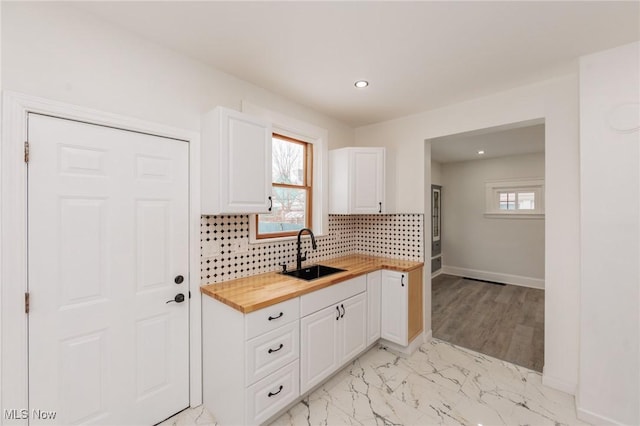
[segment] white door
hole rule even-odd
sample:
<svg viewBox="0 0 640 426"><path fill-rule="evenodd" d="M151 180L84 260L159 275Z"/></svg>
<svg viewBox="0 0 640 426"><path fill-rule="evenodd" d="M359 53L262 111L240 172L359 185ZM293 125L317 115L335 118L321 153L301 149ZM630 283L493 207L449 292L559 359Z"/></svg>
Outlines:
<svg viewBox="0 0 640 426"><path fill-rule="evenodd" d="M353 150L351 160L352 181L351 196L351 212L355 214L381 213L385 212L386 206L383 201L384 195L384 149L380 148L359 148Z"/></svg>
<svg viewBox="0 0 640 426"><path fill-rule="evenodd" d="M405 346L409 343L407 342L408 312L408 280L405 274L397 272L382 270L381 281L381 302L382 306L381 313L381 337L389 341Z"/></svg>
<svg viewBox="0 0 640 426"><path fill-rule="evenodd" d="M301 331L300 345L301 349L300 380L300 392L304 393L320 382L332 373L339 367L338 336L339 321L341 312L338 306L331 306L302 318L300 323Z"/></svg>
<svg viewBox="0 0 640 426"><path fill-rule="evenodd" d="M366 293L362 293L346 300L339 305L343 312L340 319L341 357L340 364L346 363L365 349L367 345L366 331L367 313Z"/></svg>
<svg viewBox="0 0 640 426"><path fill-rule="evenodd" d="M29 288L31 305L29 317L29 402L31 410L56 411L56 424L155 424L189 405L188 252L188 143L180 141L30 113L28 121L30 160L28 166ZM178 293L186 296L183 303L170 302ZM32 423L48 423L33 416Z"/></svg>

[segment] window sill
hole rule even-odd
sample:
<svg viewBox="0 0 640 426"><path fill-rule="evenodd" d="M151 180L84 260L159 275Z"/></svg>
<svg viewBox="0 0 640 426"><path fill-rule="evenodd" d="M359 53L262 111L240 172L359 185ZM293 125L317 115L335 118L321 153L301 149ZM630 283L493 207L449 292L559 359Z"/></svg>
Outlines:
<svg viewBox="0 0 640 426"><path fill-rule="evenodd" d="M255 236L250 234L249 244L275 243L287 241L297 241L297 235L293 236L278 237L270 238L257 239ZM310 238L309 234L305 232L302 236L302 241ZM318 238L326 236L327 234L314 234L314 238Z"/></svg>
<svg viewBox="0 0 640 426"><path fill-rule="evenodd" d="M484 218L503 219L544 219L545 215L544 213L484 213Z"/></svg>

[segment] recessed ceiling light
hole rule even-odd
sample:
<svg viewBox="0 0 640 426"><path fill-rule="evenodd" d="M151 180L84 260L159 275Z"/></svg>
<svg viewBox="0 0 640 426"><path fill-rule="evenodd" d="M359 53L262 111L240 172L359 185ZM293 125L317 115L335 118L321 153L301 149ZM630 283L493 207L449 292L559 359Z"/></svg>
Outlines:
<svg viewBox="0 0 640 426"><path fill-rule="evenodd" d="M481 155L485 154L485 151L484 150L481 150L477 151L478 156L479 155Z"/></svg>
<svg viewBox="0 0 640 426"><path fill-rule="evenodd" d="M364 80L360 80L355 82L355 87L360 88L364 88L368 86L369 84L369 82Z"/></svg>

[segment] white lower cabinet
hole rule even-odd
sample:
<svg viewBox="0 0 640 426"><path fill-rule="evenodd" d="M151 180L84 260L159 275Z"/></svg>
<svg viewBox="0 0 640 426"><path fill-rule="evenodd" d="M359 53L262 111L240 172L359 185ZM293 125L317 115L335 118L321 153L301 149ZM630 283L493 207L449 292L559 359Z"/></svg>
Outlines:
<svg viewBox="0 0 640 426"><path fill-rule="evenodd" d="M282 410L322 382L380 338L405 346L422 331L422 269L406 273L382 270L360 276L248 314L244 314L210 297L202 298L203 342L203 399L206 407L222 425L250 425L267 423Z"/></svg>
<svg viewBox="0 0 640 426"><path fill-rule="evenodd" d="M376 271L368 274L367 275L367 345L371 345L381 337L381 271Z"/></svg>
<svg viewBox="0 0 640 426"><path fill-rule="evenodd" d="M343 312L339 321L340 325L339 333L340 345L341 365L355 357L367 347L366 331L367 329L367 303L366 292L345 300L340 306Z"/></svg>
<svg viewBox="0 0 640 426"><path fill-rule="evenodd" d="M338 345L339 318L340 314L338 307L332 305L315 313L302 318L300 322L301 332L301 391L305 392L328 376L338 368L340 364Z"/></svg>
<svg viewBox="0 0 640 426"><path fill-rule="evenodd" d="M410 347L410 343L423 332L423 296L422 267L408 272L398 272L386 270L381 271L381 338L405 348Z"/></svg>
<svg viewBox="0 0 640 426"><path fill-rule="evenodd" d="M381 318L382 316L381 329L381 337L389 341L402 345L407 344L408 292L408 288L406 274L384 270L382 273L382 287L381 291L382 303Z"/></svg>
<svg viewBox="0 0 640 426"><path fill-rule="evenodd" d="M300 357L301 369L301 392L304 393L320 383L351 359L359 354L367 347L366 332L367 311L366 306L366 293L362 292L345 300L335 302L319 311L302 318L300 323L301 329L301 353Z"/></svg>
<svg viewBox="0 0 640 426"><path fill-rule="evenodd" d="M299 387L299 297L248 314L244 314L210 297L202 297L203 337L203 402L207 409L224 425L251 425L263 423L300 396Z"/></svg>
<svg viewBox="0 0 640 426"><path fill-rule="evenodd" d="M299 362L295 361L273 374L249 387L246 393L246 397L248 413L247 418L249 424L260 424L285 407L299 396Z"/></svg>

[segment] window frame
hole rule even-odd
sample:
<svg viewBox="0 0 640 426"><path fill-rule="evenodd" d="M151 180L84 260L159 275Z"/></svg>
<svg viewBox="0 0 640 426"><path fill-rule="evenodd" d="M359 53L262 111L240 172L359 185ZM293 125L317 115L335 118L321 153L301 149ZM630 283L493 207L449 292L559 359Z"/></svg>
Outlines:
<svg viewBox="0 0 640 426"><path fill-rule="evenodd" d="M490 218L510 218L533 219L539 219L544 218L544 179L540 178L533 178L529 179L523 179L492 181L485 182L485 211L484 216ZM518 193L534 193L534 209L518 209ZM515 210L500 209L500 193L516 193L515 204Z"/></svg>
<svg viewBox="0 0 640 426"><path fill-rule="evenodd" d="M272 134L272 138L283 140L292 143L298 144L304 146L303 155L304 176L302 185L288 184L273 182L273 177L271 184L272 189L276 187L296 189L303 189L306 191L305 204L305 219L304 228L311 228L313 221L313 144L305 141L284 135L274 131ZM292 237L296 236L299 231L296 230L292 231L268 233L259 233L259 218L260 214L256 214L254 219L255 223L255 237L256 241L270 240L275 238Z"/></svg>
<svg viewBox="0 0 640 426"><path fill-rule="evenodd" d="M329 133L327 129L277 111L268 109L243 100L242 105L242 111L255 116L260 117L272 123L272 131L276 133L294 138L309 143L313 146L313 193L312 208L313 212L312 229L316 238L328 235L329 224L328 207L329 203L328 190L328 159ZM255 221L251 213L249 223L249 244L266 244L275 242L296 240L296 236L292 236L258 240L255 238L256 230ZM302 239L310 239L308 234L303 234Z"/></svg>

